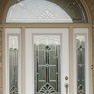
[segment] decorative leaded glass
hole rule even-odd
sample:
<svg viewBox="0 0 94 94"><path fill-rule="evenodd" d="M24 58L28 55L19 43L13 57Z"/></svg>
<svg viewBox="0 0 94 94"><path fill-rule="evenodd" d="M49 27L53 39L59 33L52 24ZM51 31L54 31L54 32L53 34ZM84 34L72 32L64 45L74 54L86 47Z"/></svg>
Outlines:
<svg viewBox="0 0 94 94"><path fill-rule="evenodd" d="M9 90L10 94L18 94L18 36L9 36L9 82L10 92Z"/></svg>
<svg viewBox="0 0 94 94"><path fill-rule="evenodd" d="M80 1L81 0L13 0L12 4L9 9L6 20L6 22L11 23L15 22L22 23L32 23L36 22L41 23L39 22L44 23L48 22L52 23L54 22L63 23L87 23L88 21L86 13L84 8Z"/></svg>
<svg viewBox="0 0 94 94"><path fill-rule="evenodd" d="M85 36L83 35L77 35L76 38L76 42L77 46L76 44L77 52L77 94L85 94Z"/></svg>
<svg viewBox="0 0 94 94"><path fill-rule="evenodd" d="M60 94L60 36L58 35L34 35L34 58L35 70L34 68L35 72L35 94Z"/></svg>

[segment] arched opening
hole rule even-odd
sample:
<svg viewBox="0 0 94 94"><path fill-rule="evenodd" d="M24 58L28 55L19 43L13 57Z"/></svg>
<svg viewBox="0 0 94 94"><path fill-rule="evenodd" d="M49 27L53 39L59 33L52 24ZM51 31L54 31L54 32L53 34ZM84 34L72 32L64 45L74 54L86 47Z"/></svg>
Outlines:
<svg viewBox="0 0 94 94"><path fill-rule="evenodd" d="M5 77L6 81L5 86L6 87L5 94L11 94L15 93L20 94L42 94L40 93L47 94L91 94L92 90L90 79L91 79L90 65L91 59L91 53L90 55L91 47L91 42L89 42L91 39L91 33L90 29L89 18L82 4L79 0L59 0L61 1L53 0L18 0L20 1L13 0L12 4L11 4L6 17L5 32L5 69L6 73Z"/></svg>
<svg viewBox="0 0 94 94"><path fill-rule="evenodd" d="M16 23L14 22L23 23L35 23L33 22L38 23L48 23L46 22L52 23L56 22L57 23L87 23L88 21L88 20L85 10L80 1L76 0L72 1L74 0L65 1L67 0L60 1L54 0L27 0L15 2L17 1L14 0L13 1L10 8L9 9L6 20L7 23Z"/></svg>

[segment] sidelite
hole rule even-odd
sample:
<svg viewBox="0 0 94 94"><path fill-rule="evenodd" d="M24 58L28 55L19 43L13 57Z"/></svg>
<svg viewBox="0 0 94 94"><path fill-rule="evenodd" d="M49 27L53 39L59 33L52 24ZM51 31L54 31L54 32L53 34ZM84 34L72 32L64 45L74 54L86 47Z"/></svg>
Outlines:
<svg viewBox="0 0 94 94"><path fill-rule="evenodd" d="M18 94L18 36L9 36L9 78L10 82L9 80L10 86L9 84L10 90L9 94Z"/></svg>
<svg viewBox="0 0 94 94"><path fill-rule="evenodd" d="M76 44L77 48L76 53L77 51L77 94L85 94L85 35L77 35L76 37L76 41L77 43Z"/></svg>
<svg viewBox="0 0 94 94"><path fill-rule="evenodd" d="M35 94L60 94L60 35L34 35L34 66L35 70L34 68L35 73L34 80L35 78L34 84L35 82Z"/></svg>

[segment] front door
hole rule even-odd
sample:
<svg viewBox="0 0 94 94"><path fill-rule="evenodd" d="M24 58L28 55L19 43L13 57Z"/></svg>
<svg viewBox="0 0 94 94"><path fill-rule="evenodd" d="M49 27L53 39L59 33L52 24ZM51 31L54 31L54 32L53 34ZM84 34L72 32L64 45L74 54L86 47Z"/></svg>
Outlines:
<svg viewBox="0 0 94 94"><path fill-rule="evenodd" d="M26 29L25 40L25 46L26 52L25 50L26 58L26 94L69 94L69 86L68 88L69 82L69 29L67 28L43 28L36 28L30 29L32 28L28 28Z"/></svg>
<svg viewBox="0 0 94 94"><path fill-rule="evenodd" d="M89 81L91 76L90 72L89 55L89 35L88 28L73 28L73 31L70 30L70 28L25 28L24 30L25 32L19 28L6 28L5 31L5 61L6 81L6 94L11 94L15 93L22 94L24 90L24 94L91 94L89 89L91 89L90 86L90 81Z"/></svg>

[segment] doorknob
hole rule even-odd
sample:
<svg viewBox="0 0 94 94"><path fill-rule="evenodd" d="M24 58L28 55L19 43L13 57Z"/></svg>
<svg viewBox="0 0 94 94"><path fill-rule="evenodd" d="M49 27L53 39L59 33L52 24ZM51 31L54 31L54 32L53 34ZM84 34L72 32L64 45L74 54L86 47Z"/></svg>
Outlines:
<svg viewBox="0 0 94 94"><path fill-rule="evenodd" d="M67 94L68 94L68 87L69 87L68 83L65 83L66 93Z"/></svg>

